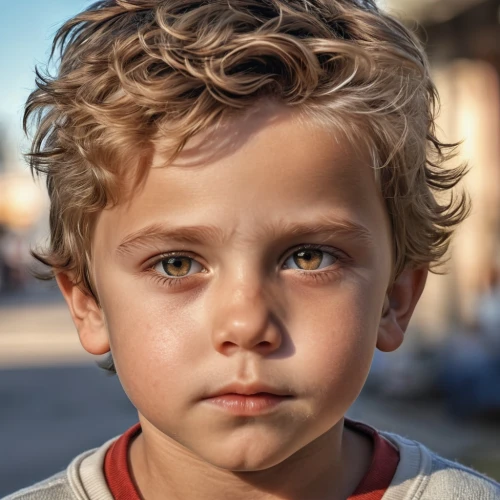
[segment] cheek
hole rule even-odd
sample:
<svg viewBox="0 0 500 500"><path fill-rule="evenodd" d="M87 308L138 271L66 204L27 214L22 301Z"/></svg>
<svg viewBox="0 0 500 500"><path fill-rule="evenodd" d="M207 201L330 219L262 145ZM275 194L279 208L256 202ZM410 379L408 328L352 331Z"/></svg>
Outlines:
<svg viewBox="0 0 500 500"><path fill-rule="evenodd" d="M141 406L141 400L153 394L174 398L177 392L181 393L188 382L190 373L199 362L206 351L206 342L200 335L200 327L192 306L184 303L180 304L180 298L161 294L144 294L136 287L132 287L105 291L106 300L103 301L112 351L119 377L126 393L136 406ZM124 293L123 289L134 290L133 294Z"/></svg>
<svg viewBox="0 0 500 500"><path fill-rule="evenodd" d="M315 298L313 313L299 315L295 315L294 326L297 361L296 365L302 379L321 383L321 391L328 392L330 397L351 399L357 397L367 377L376 343L378 324L378 307L381 300L374 287L356 285L347 285L339 289Z"/></svg>

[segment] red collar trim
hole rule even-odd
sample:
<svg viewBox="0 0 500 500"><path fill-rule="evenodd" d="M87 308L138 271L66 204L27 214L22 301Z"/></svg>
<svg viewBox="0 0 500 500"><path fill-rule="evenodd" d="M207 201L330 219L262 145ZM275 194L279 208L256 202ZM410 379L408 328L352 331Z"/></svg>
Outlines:
<svg viewBox="0 0 500 500"><path fill-rule="evenodd" d="M129 448L132 441L141 431L141 425L138 423L128 430L111 445L106 454L104 464L104 472L106 481L114 499L121 500L141 500L135 484L132 479L129 466L128 453Z"/></svg>
<svg viewBox="0 0 500 500"><path fill-rule="evenodd" d="M350 496L348 500L381 500L391 483L399 463L400 458L399 451L388 441L384 438L373 428L365 424L345 419L345 426L363 433L369 435L373 441L374 445L372 459L369 469L356 489L354 493Z"/></svg>

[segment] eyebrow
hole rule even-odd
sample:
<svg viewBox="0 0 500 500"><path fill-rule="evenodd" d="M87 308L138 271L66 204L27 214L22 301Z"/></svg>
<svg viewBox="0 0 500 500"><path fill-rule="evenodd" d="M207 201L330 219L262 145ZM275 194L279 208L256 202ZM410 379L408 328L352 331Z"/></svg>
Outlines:
<svg viewBox="0 0 500 500"><path fill-rule="evenodd" d="M295 236L331 233L335 235L359 240L369 244L373 244L373 235L365 226L357 222L346 219L324 215L320 217L317 221L301 223L302 222L293 222L282 220L275 225L270 225L264 228L263 233L270 234L276 238L286 237L291 235Z"/></svg>
<svg viewBox="0 0 500 500"><path fill-rule="evenodd" d="M125 237L116 250L117 254L128 254L134 249L148 244L161 243L171 240L182 243L199 245L206 244L223 245L229 238L220 227L211 225L174 227L166 226L160 223L156 223L145 227ZM295 236L332 233L336 235L359 240L369 245L373 244L373 235L366 227L356 222L344 219L334 219L322 216L317 222L292 222L283 220L270 224L265 224L256 235L254 239L259 240L270 236L277 239L283 239L291 236Z"/></svg>
<svg viewBox="0 0 500 500"><path fill-rule="evenodd" d="M115 251L119 254L126 254L135 248L141 247L150 243L161 243L170 240L174 240L181 243L196 244L208 243L221 244L225 241L225 236L223 232L219 227L210 225L202 226L169 227L159 223L155 223L145 227L127 236L119 245Z"/></svg>

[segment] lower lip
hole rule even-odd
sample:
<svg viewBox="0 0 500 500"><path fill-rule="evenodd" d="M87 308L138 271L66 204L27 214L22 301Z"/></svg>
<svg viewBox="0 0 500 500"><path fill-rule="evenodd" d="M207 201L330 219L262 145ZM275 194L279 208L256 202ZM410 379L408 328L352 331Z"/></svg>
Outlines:
<svg viewBox="0 0 500 500"><path fill-rule="evenodd" d="M290 396L282 396L266 393L251 394L253 395L231 394L226 394L206 399L205 401L219 407L224 410L232 414L242 416L250 416L265 413L276 408L282 403L292 399Z"/></svg>

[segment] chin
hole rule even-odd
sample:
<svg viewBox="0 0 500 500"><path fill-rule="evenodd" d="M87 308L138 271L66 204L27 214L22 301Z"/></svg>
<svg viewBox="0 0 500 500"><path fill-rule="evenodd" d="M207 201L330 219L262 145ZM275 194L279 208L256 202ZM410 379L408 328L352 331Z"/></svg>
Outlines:
<svg viewBox="0 0 500 500"><path fill-rule="evenodd" d="M285 444L273 446L268 440L253 439L252 441L242 440L239 442L223 445L219 443L215 446L210 446L210 449L202 450L199 454L202 459L221 469L237 473L240 472L254 472L268 469L286 460L289 456L293 454L293 450L290 450L289 444Z"/></svg>

